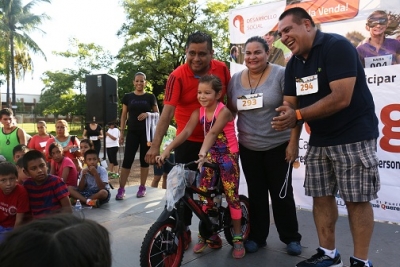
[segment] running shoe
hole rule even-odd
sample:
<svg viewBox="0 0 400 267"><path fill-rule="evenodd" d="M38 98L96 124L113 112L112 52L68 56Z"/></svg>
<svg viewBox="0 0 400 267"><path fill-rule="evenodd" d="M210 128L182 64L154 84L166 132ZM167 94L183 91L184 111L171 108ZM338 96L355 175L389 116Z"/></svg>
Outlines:
<svg viewBox="0 0 400 267"><path fill-rule="evenodd" d="M125 196L125 189L120 187L118 190L117 194L115 199L118 200L123 200Z"/></svg>

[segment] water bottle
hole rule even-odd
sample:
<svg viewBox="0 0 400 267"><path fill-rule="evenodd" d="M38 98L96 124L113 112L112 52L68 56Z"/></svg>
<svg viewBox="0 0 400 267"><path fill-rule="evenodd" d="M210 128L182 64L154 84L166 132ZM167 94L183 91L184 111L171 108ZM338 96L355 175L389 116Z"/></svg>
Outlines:
<svg viewBox="0 0 400 267"><path fill-rule="evenodd" d="M82 209L82 205L79 199L76 201L75 208L76 211L81 211Z"/></svg>

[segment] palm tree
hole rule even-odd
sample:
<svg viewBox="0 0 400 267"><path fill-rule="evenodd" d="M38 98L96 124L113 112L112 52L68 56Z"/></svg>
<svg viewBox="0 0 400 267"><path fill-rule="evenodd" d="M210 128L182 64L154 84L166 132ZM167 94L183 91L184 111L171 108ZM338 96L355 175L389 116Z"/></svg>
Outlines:
<svg viewBox="0 0 400 267"><path fill-rule="evenodd" d="M44 53L36 43L32 40L28 34L29 33L34 30L40 30L37 26L41 24L41 22L49 17L45 14L36 15L30 12L35 5L40 2L52 2L49 0L33 0L24 5L23 5L21 0L0 0L1 19L0 30L5 34L9 49L7 49L9 57L9 66L5 66L11 74L12 98L12 105L16 106L15 83L16 74L15 67L15 55L16 57L15 48L16 44L25 46L29 50L40 54L45 57ZM7 91L7 99L9 99L9 91Z"/></svg>

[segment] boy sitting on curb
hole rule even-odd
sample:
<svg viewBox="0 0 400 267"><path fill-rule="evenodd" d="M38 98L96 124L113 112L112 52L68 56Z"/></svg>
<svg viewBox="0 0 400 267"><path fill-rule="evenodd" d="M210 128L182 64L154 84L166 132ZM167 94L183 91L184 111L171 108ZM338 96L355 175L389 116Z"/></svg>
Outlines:
<svg viewBox="0 0 400 267"><path fill-rule="evenodd" d="M109 190L107 170L103 167L98 165L99 159L97 153L94 149L88 149L84 154L84 159L87 167L82 170L78 188L70 188L71 197L75 199L79 199L81 203L91 206L98 207L102 204L107 203L110 199L111 194Z"/></svg>

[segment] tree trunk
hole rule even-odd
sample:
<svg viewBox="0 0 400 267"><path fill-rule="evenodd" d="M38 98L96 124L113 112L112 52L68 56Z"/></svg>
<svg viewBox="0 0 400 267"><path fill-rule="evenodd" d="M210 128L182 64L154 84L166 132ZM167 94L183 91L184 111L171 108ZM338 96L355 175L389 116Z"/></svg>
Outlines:
<svg viewBox="0 0 400 267"><path fill-rule="evenodd" d="M14 35L12 30L10 33L10 55L11 71L11 75L12 93L12 103L14 115L16 114L16 109L14 108L16 105L16 98L15 83L15 79L14 54L14 46L13 39Z"/></svg>

